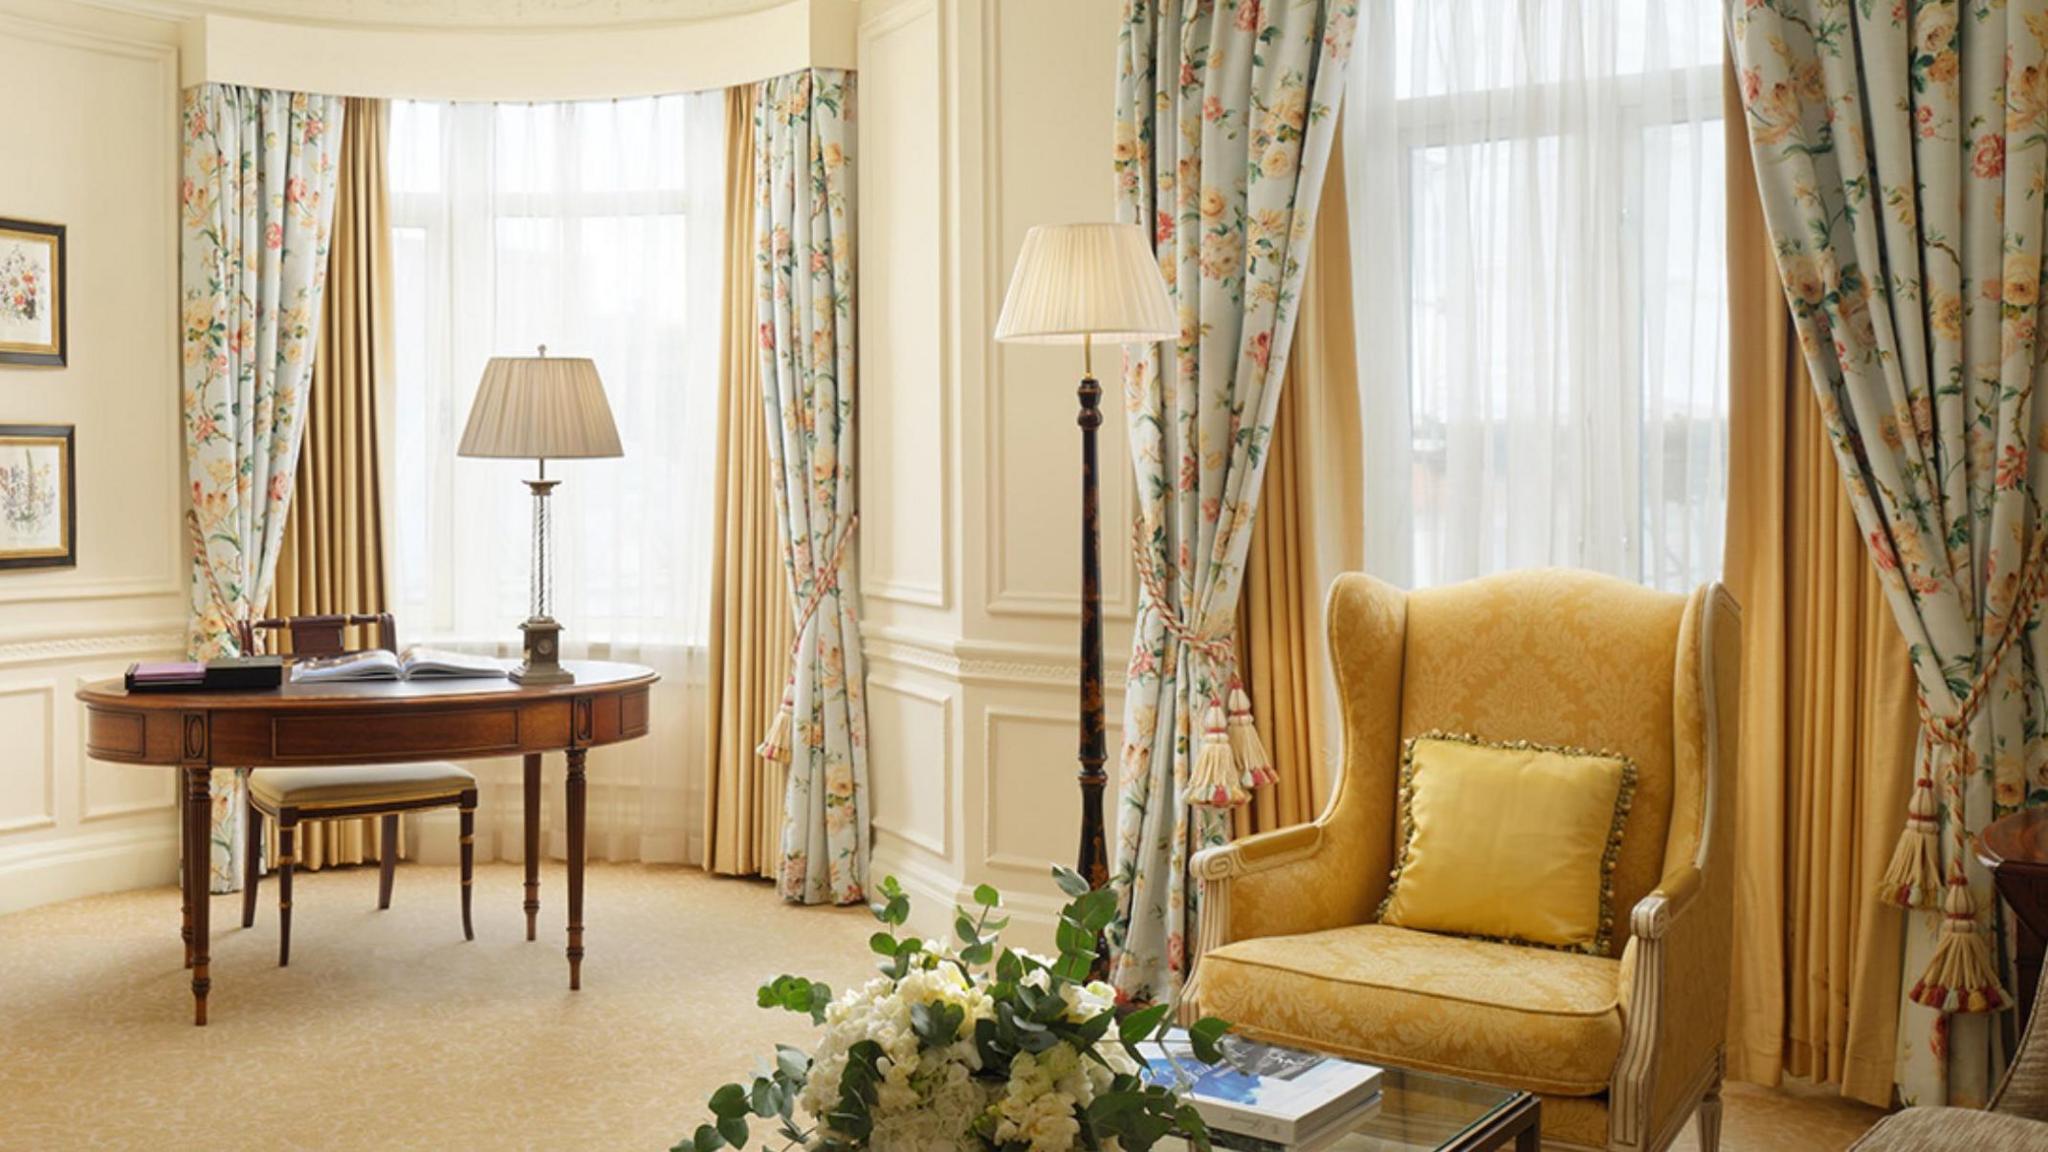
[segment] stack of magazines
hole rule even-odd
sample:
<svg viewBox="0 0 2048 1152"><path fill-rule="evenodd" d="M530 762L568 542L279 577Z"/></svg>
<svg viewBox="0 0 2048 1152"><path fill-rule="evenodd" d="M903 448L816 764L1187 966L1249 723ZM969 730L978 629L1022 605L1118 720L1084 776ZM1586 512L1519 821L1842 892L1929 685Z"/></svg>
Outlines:
<svg viewBox="0 0 2048 1152"><path fill-rule="evenodd" d="M1379 1107L1382 1069L1336 1057L1255 1042L1238 1036L1226 1036L1222 1042L1224 1060L1212 1066L1199 1062L1184 1031L1172 1030L1162 1041L1141 1044L1147 1080L1179 1089L1195 1107L1211 1131L1214 1146L1246 1152L1316 1152L1336 1144Z"/></svg>

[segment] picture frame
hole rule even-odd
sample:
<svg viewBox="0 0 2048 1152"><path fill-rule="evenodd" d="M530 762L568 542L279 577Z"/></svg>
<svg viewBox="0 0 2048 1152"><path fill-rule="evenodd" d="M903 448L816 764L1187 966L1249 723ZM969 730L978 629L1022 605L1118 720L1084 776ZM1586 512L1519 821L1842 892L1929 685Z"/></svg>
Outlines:
<svg viewBox="0 0 2048 1152"><path fill-rule="evenodd" d="M0 217L0 365L64 367L68 356L68 328L66 226Z"/></svg>
<svg viewBox="0 0 2048 1152"><path fill-rule="evenodd" d="M76 567L76 488L75 425L0 424L0 570Z"/></svg>

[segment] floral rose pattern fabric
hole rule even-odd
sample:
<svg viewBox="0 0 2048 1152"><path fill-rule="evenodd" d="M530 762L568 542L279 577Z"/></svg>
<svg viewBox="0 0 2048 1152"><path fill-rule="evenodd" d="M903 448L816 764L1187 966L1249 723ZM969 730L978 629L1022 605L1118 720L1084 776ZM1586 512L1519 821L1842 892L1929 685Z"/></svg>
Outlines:
<svg viewBox="0 0 2048 1152"><path fill-rule="evenodd" d="M800 603L819 594L819 606L800 636L796 661L779 888L785 901L846 904L865 900L868 851L867 722L856 604L860 597L850 549L839 546L851 529L855 508L854 203L855 82L847 71L816 69L763 81L756 96L755 210L760 350L768 444L793 599Z"/></svg>
<svg viewBox="0 0 2048 1152"><path fill-rule="evenodd" d="M236 654L233 623L267 605L297 462L327 268L334 185L343 117L340 98L209 84L186 90L182 109L181 268L183 425L191 510L196 523L188 646L194 660ZM233 771L215 772L212 871L214 892L234 891L240 880L239 780Z"/></svg>
<svg viewBox="0 0 2048 1152"><path fill-rule="evenodd" d="M1920 771L1960 793L1965 829L1943 815L1943 868L1961 862L1981 913L1996 907L1987 879L1961 844L1989 819L2024 805L2048 802L2048 745L2042 741L2044 638L2021 596L2021 568L2040 531L2048 441L2033 396L2048 349L2039 330L2044 234L2048 221L2048 0L1728 0L1737 74L1770 233L1823 419L1836 449L1860 528L1909 646L1925 705L1934 716L1954 716L2012 619L2028 630L1989 674L1968 738L1968 759L1923 738ZM1896 1074L1906 1103L1982 1105L1994 1070L1995 1016L1937 1014L1906 1001ZM1935 946L1940 914L1913 911L1905 967L1906 985L1917 982Z"/></svg>
<svg viewBox="0 0 2048 1152"><path fill-rule="evenodd" d="M1121 996L1162 1001L1178 993L1196 910L1186 866L1192 852L1226 840L1229 814L1189 807L1185 792L1205 713L1229 675L1168 634L1161 607L1202 639L1230 636L1320 191L1356 24L1356 0L1125 0L1120 36L1115 163L1121 220L1147 225L1179 314L1182 334L1165 360L1156 346L1126 357L1124 384L1144 540L1171 606L1143 597L1128 672L1114 882L1122 893L1111 976Z"/></svg>

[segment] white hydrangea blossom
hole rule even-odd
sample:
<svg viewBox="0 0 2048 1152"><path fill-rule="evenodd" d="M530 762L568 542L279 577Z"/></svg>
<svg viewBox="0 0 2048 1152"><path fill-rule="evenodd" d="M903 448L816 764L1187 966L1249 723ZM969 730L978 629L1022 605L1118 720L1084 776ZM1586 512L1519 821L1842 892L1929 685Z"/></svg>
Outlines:
<svg viewBox="0 0 2048 1152"><path fill-rule="evenodd" d="M1136 1072L1136 1065L1111 1033L1095 1046L1101 1061L1088 1058L1064 1041L1038 1056L1023 1054L1013 1061L1007 1084L975 1079L982 1062L973 1038L976 1021L995 1017L995 1008L982 975L970 979L946 952L924 957L900 980L882 976L839 996L825 1011L823 1038L814 1056L799 1104L820 1121L836 1104L852 1047L871 1040L882 1050L869 1146L894 1152L975 1152L985 1146L978 1132L992 1132L998 1142L1026 1141L1032 1152L1069 1152L1078 1144L1081 1111L1111 1087L1116 1074ZM964 1014L957 1040L945 1046L922 1051L912 1024L913 1007L939 1003L953 1005ZM1109 984L1062 985L1066 1020L1078 1023L1112 1010L1116 998ZM1042 991L1053 984L1045 972L1032 971L1023 982Z"/></svg>

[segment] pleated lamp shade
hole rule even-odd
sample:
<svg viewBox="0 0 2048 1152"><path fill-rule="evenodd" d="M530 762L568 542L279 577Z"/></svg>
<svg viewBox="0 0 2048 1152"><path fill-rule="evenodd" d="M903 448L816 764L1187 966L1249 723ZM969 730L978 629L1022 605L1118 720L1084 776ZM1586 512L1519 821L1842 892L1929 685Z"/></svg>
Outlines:
<svg viewBox="0 0 2048 1152"><path fill-rule="evenodd" d="M996 328L996 340L1008 342L1079 343L1087 336L1100 343L1148 343L1179 337L1179 325L1172 302L1144 230L1140 225L1093 223L1039 226L1027 232Z"/></svg>
<svg viewBox="0 0 2048 1152"><path fill-rule="evenodd" d="M536 357L493 357L486 366L458 450L459 456L536 459L620 457L623 451L603 387L592 359L547 356L543 346Z"/></svg>

